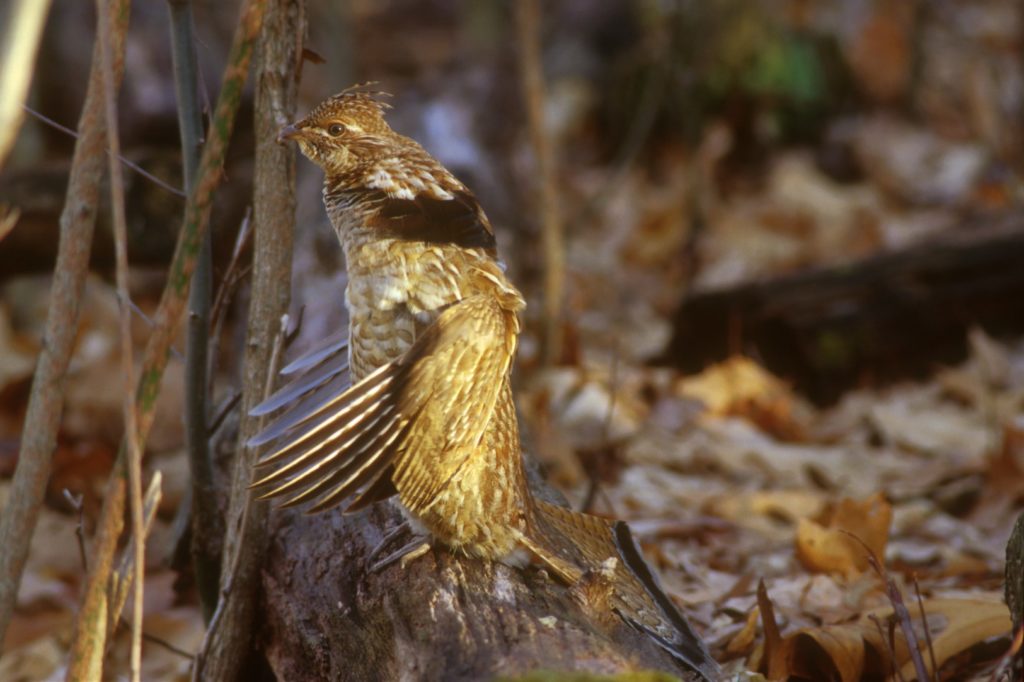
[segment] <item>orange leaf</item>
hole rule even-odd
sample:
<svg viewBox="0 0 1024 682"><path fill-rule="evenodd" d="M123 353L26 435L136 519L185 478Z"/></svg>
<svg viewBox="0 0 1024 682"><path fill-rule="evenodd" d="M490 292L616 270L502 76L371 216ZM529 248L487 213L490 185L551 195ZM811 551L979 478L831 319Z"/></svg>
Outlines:
<svg viewBox="0 0 1024 682"><path fill-rule="evenodd" d="M863 674L865 662L864 640L858 627L852 626L831 626L827 627L801 630L786 638L783 646L787 652L786 659L793 663L788 673L806 679L837 679L843 682L857 682Z"/></svg>
<svg viewBox="0 0 1024 682"><path fill-rule="evenodd" d="M821 523L804 518L799 521L796 539L796 554L807 569L816 572L839 573L849 578L854 577L868 569L868 560L862 541L876 557L883 557L893 512L891 506L880 493L859 501L844 498L827 513Z"/></svg>

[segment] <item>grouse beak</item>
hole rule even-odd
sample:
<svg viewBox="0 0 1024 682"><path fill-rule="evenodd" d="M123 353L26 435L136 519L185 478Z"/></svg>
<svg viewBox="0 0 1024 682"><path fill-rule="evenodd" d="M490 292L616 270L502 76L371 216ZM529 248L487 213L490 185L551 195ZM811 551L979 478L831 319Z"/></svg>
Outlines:
<svg viewBox="0 0 1024 682"><path fill-rule="evenodd" d="M295 124L290 124L281 128L278 133L276 140L278 144L282 144L288 140L293 140L302 135L302 129L297 128Z"/></svg>

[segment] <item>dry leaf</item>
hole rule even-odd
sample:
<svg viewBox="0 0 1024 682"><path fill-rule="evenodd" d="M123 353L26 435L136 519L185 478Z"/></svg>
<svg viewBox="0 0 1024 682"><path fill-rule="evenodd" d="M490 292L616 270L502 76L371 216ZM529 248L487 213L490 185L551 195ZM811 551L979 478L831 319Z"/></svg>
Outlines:
<svg viewBox="0 0 1024 682"><path fill-rule="evenodd" d="M780 630L775 618L774 609L763 580L758 583L757 591L758 609L761 614L764 632L764 657L766 661L766 673L768 678L772 680L785 679L789 666L784 657L785 653L783 650Z"/></svg>
<svg viewBox="0 0 1024 682"><path fill-rule="evenodd" d="M860 501L845 498L826 514L821 523L807 519L801 519L797 528L796 547L797 556L808 570L819 572L839 573L848 577L853 577L865 571L869 566L866 551L870 550L876 557L883 557L892 518L892 507L881 494L877 494Z"/></svg>
<svg viewBox="0 0 1024 682"><path fill-rule="evenodd" d="M864 91L873 99L884 102L894 102L905 93L911 78L914 52L912 40L912 5L901 3L875 3L871 15L854 37L850 47L849 62L853 72Z"/></svg>
<svg viewBox="0 0 1024 682"><path fill-rule="evenodd" d="M991 638L1003 636L1009 637L1012 625L1009 613L1005 604L997 600L963 599L931 599L923 602L936 661L939 667L950 659ZM861 620L865 630L865 639L881 652L885 652L885 645L880 641L877 629L872 625L873 631L866 626L872 616L883 622L893 614L892 608L884 608L865 615ZM902 638L898 636L897 659L904 680L914 677L914 667ZM920 645L925 647L925 640L916 606L908 604ZM930 670L930 657L925 653L923 659Z"/></svg>
<svg viewBox="0 0 1024 682"><path fill-rule="evenodd" d="M858 628L851 626L832 626L828 627L798 631L784 640L782 647L785 652L785 658L790 664L786 674L799 676L805 679L838 679L844 682L855 682L861 678L865 668L864 642Z"/></svg>
<svg viewBox="0 0 1024 682"><path fill-rule="evenodd" d="M696 376L681 379L676 386L676 391L680 396L701 401L712 414L740 416L757 425L764 431L783 440L792 441L802 440L805 436L804 424L810 416L811 409L795 396L787 384L761 367L751 359L743 356L734 356L706 369Z"/></svg>
<svg viewBox="0 0 1024 682"><path fill-rule="evenodd" d="M867 676L873 679L890 671L889 650L878 624L884 625L893 613L892 607L883 607L864 614L854 623L802 628L784 636L780 635L774 619L774 608L762 586L758 594L759 607L766 615L764 644L760 659L751 658L749 664L767 672L769 678L774 680L795 677L814 680L837 679L843 682L855 682ZM993 637L1009 636L1011 624L1007 607L997 600L965 599L933 599L923 602L936 660L940 667L948 660ZM903 679L912 679L914 674L913 662L902 636L897 634L894 648ZM916 607L911 607L911 615L920 646L924 647L926 641ZM931 658L923 651L926 665Z"/></svg>
<svg viewBox="0 0 1024 682"><path fill-rule="evenodd" d="M56 636L52 636L39 639L31 644L19 648L5 650L5 654L0 664L0 679L10 682L35 682L55 676L65 656Z"/></svg>
<svg viewBox="0 0 1024 682"><path fill-rule="evenodd" d="M737 656L748 650L753 643L757 632L757 625L760 615L759 609L752 609L749 613L742 629L733 636L729 641L724 650L727 656L732 657Z"/></svg>

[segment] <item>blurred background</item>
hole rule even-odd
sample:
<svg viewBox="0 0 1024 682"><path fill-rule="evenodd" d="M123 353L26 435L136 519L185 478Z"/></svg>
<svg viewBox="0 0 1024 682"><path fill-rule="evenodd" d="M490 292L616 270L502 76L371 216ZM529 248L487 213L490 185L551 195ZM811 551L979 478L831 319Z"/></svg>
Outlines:
<svg viewBox="0 0 1024 682"><path fill-rule="evenodd" d="M878 590L849 591L870 572L861 564L823 565L808 548L805 521L829 533L844 514L869 517L887 560L919 575L928 598L999 599L1005 538L1024 501L1024 7L1018 0L554 0L542 3L543 130L556 163L552 178L539 173L521 78L523 43L510 2L441 0L310 2L298 114L353 83L372 81L389 94L391 126L420 142L474 191L497 230L500 253L529 302L518 367L519 400L530 449L575 504L632 521L666 577L666 586L695 616L717 654L757 667L760 630L749 618L757 577L764 577L790 629L855 620L879 605ZM74 138L39 118L74 129L84 99L95 20L93 3L53 0L27 101L32 109L0 174L0 203L20 209L20 220L0 244L0 501L17 460L20 430L43 325ZM62 490L82 495L87 529L121 435L117 317L110 211L104 194L48 503L5 650L0 679L44 679L58 671L82 572L73 536L77 519ZM181 361L174 358L164 383L157 420L147 445L147 467L164 471L164 502L148 549L147 630L189 652L203 634L186 565L174 560L188 472L183 450ZM119 118L123 155L174 188L183 183L166 5L135 2L132 11ZM322 208L319 170L299 159L293 308L305 310L295 351L343 325L341 253ZM183 198L129 170L128 223L135 340L143 344L180 225ZM253 134L250 100L241 114L213 215L215 285L224 277L251 199ZM565 242L560 344L551 363L542 354L545 257L542 238L544 181L554 195ZM203 92L213 101L237 15L237 2L193 1ZM233 290L216 360L216 399L237 389L247 300L245 279ZM949 655L965 671L993 669L994 634L987 629ZM189 663L182 656L149 646L150 679L178 679Z"/></svg>

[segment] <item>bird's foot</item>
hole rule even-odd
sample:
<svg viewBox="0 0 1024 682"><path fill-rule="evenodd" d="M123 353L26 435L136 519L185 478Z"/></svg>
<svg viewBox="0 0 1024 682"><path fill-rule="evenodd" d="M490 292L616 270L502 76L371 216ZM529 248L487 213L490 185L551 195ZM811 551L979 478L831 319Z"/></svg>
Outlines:
<svg viewBox="0 0 1024 682"><path fill-rule="evenodd" d="M377 544L370 552L366 559L366 564L372 564L375 558L380 554L400 536L405 533L412 533L412 528L408 521L403 521L387 532Z"/></svg>
<svg viewBox="0 0 1024 682"><path fill-rule="evenodd" d="M431 547L429 541L421 534L416 532L413 526L408 521L404 521L386 533L379 543L372 549L366 559L366 563L369 567L368 572L374 573L382 570L399 560L403 570L409 562L425 554ZM412 535L412 540L378 561L374 561L400 537L406 534Z"/></svg>
<svg viewBox="0 0 1024 682"><path fill-rule="evenodd" d="M430 551L431 545L429 541L421 537L417 537L404 546L372 565L369 570L372 574L378 572L386 568L397 561L399 562L401 568L404 570L409 563Z"/></svg>

